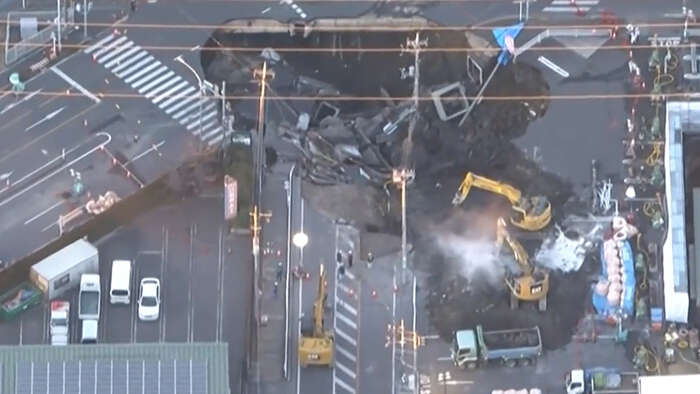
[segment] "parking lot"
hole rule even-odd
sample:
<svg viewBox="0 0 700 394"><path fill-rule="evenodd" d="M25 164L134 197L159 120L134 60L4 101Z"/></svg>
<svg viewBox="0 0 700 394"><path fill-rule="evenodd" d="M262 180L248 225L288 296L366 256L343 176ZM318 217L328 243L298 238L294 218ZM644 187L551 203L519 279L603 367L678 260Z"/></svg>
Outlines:
<svg viewBox="0 0 700 394"><path fill-rule="evenodd" d="M231 368L237 370L245 353L244 336L250 298L248 288L251 276L249 237L244 235L229 235L223 223L223 196L213 195L208 197L160 208L142 217L130 226L121 228L96 243L100 254L100 268L102 295L98 341L102 343L202 342L220 341L229 342ZM0 344L41 344L49 342L48 329L49 311L48 302L27 311L17 319L3 324ZM137 304L139 281L145 277L155 277L161 280L161 301L160 318L153 322L138 321ZM115 259L127 259L133 261L130 305L113 305L108 302L111 276L111 262ZM77 343L80 338L80 329L77 318L78 302L78 289L73 289L65 298L71 302L71 343Z"/></svg>

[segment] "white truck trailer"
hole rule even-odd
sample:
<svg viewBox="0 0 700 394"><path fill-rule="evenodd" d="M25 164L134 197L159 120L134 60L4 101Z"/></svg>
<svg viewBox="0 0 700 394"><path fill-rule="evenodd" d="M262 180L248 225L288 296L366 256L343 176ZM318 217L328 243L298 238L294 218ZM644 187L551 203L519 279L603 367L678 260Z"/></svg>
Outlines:
<svg viewBox="0 0 700 394"><path fill-rule="evenodd" d="M97 274L99 269L98 256L98 249L84 239L79 239L35 264L31 267L30 274L30 279L44 294L50 301L63 295L66 291L77 286L80 282L81 275L86 274Z"/></svg>
<svg viewBox="0 0 700 394"><path fill-rule="evenodd" d="M79 320L99 320L101 295L100 276L96 274L83 274L80 282L79 305Z"/></svg>

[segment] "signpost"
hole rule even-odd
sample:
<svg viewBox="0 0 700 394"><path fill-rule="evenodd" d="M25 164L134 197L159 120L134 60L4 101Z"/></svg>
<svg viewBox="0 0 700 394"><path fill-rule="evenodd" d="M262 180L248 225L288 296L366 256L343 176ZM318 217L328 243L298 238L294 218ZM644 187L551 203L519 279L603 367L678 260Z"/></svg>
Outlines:
<svg viewBox="0 0 700 394"><path fill-rule="evenodd" d="M238 210L237 191L237 181L232 177L228 175L225 175L224 180L224 188L225 220L233 220L237 215Z"/></svg>

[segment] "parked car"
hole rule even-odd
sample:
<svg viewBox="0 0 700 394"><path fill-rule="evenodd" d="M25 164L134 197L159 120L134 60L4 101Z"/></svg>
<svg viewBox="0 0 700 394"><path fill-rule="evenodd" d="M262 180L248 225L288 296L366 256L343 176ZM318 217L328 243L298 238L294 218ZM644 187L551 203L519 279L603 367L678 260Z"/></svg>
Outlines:
<svg viewBox="0 0 700 394"><path fill-rule="evenodd" d="M143 278L140 283L138 306L138 315L140 320L147 321L153 321L159 319L160 301L160 281L156 278Z"/></svg>

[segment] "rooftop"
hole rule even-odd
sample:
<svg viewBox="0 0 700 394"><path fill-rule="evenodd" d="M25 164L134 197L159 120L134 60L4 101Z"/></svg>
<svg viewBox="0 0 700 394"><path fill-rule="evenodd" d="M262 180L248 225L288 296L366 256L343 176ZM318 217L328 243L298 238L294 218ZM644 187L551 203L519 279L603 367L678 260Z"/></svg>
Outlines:
<svg viewBox="0 0 700 394"><path fill-rule="evenodd" d="M186 344L158 343L148 344L139 344L50 346L46 345L0 346L0 393L35 393L52 391L78 394L100 392L125 393L133 391L153 393L230 394L228 372L228 345L224 343L198 343Z"/></svg>

